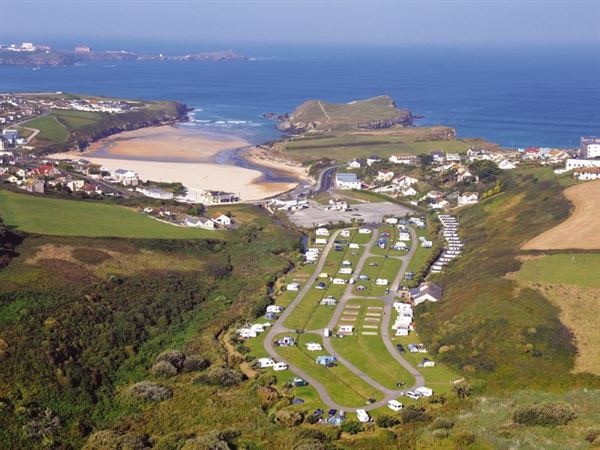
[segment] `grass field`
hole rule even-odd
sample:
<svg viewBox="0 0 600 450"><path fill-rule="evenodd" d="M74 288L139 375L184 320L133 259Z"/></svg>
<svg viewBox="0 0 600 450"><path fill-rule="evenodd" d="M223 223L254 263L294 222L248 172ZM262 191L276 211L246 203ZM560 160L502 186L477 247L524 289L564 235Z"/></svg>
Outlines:
<svg viewBox="0 0 600 450"><path fill-rule="evenodd" d="M79 201L57 199L12 193L8 191L0 191L0 216L6 225L15 227L20 230L31 233L62 236L111 237L134 238L193 239L206 238L223 239L224 233L190 228L178 227L163 223L121 206Z"/></svg>
<svg viewBox="0 0 600 450"><path fill-rule="evenodd" d="M37 129L40 131L36 138L37 139L57 144L65 142L69 138L69 133L61 123L59 123L54 115L46 115L34 119L23 124L23 126L30 128Z"/></svg>
<svg viewBox="0 0 600 450"><path fill-rule="evenodd" d="M582 253L566 253L564 254L555 254L527 260L523 263L520 270L517 275L520 280L546 283L574 285L584 287L600 287L600 254Z"/></svg>
<svg viewBox="0 0 600 450"><path fill-rule="evenodd" d="M426 248L422 247L420 241L417 242L417 247L411 259L408 264L406 271L409 272L419 273L424 267L427 260L431 255L434 249L430 248ZM427 229L417 229L415 230L417 237L428 237ZM407 286L410 284L404 280L401 283L402 286Z"/></svg>
<svg viewBox="0 0 600 450"><path fill-rule="evenodd" d="M380 399L382 398L382 393L378 391L352 373L345 367L339 364L335 367L329 368L316 364L315 361L316 356L326 354L326 352L307 352L305 345L306 342L313 342L322 343L322 337L312 334L304 334L299 336L298 347L282 347L277 349L277 352L284 358L310 374L316 379L323 384L332 398L339 404L350 407L354 407L364 405L369 397Z"/></svg>
<svg viewBox="0 0 600 450"><path fill-rule="evenodd" d="M381 310L376 308L383 307L383 302L374 300L349 300L347 311L358 312L356 320L352 323L355 329L354 334L339 338L332 338L331 342L337 351L345 358L376 381L390 389L396 389L396 382L404 382L410 386L414 381L413 377L399 364L391 357L383 342L380 331ZM377 335L364 335L363 332L375 332ZM360 305L360 309L351 307ZM374 326L378 328L367 328Z"/></svg>

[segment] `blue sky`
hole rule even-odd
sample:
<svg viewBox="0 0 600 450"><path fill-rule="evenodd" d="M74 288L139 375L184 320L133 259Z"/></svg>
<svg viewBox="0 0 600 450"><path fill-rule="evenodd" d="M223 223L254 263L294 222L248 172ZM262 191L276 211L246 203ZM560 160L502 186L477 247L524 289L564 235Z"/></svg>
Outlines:
<svg viewBox="0 0 600 450"><path fill-rule="evenodd" d="M539 45L600 45L600 0L320 0L29 0L0 0L0 42L24 40L53 43L138 41L196 43L260 44L405 45L518 46Z"/></svg>

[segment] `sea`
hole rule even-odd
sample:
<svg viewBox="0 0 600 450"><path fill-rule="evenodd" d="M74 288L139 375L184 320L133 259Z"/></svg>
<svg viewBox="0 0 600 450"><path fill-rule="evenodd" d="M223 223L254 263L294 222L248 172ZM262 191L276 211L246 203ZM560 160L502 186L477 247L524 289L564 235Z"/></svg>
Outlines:
<svg viewBox="0 0 600 450"><path fill-rule="evenodd" d="M280 137L273 121L263 118L263 114L291 112L299 104L309 99L321 99L331 102L344 102L386 94L394 99L398 107L410 109L418 118L417 125L444 124L455 128L459 137L478 137L512 148L533 146L571 148L578 146L580 137L586 135L600 135L600 47L515 48L399 47L257 46L251 47L240 45L231 49L250 57L248 61L161 62L157 61L85 63L67 67L24 67L0 66L0 92L67 92L132 98L178 100L193 108L188 124L182 125L203 131L241 136L253 143L260 143ZM133 51L180 54L214 49L193 44L128 47L126 42L120 46Z"/></svg>

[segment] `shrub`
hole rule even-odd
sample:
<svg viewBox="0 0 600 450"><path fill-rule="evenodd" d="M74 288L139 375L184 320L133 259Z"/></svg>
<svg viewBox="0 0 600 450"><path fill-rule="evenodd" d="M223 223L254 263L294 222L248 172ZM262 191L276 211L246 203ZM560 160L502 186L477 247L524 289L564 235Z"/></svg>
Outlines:
<svg viewBox="0 0 600 450"><path fill-rule="evenodd" d="M180 351L174 350L168 350L159 354L155 360L155 364L159 362L165 361L169 363L173 366L178 370L181 369L186 358L184 353Z"/></svg>
<svg viewBox="0 0 600 450"><path fill-rule="evenodd" d="M182 372L189 372L200 371L204 370L210 366L210 361L207 359L199 355L190 355L185 357L182 367Z"/></svg>
<svg viewBox="0 0 600 450"><path fill-rule="evenodd" d="M177 369L173 365L166 361L160 361L155 363L151 369L154 376L168 378L177 375Z"/></svg>
<svg viewBox="0 0 600 450"><path fill-rule="evenodd" d="M356 434L362 431L363 431L363 427L361 423L357 421L351 420L347 421L341 425L340 430L343 432L350 434Z"/></svg>
<svg viewBox="0 0 600 450"><path fill-rule="evenodd" d="M426 412L424 408L418 408L414 406L410 405L401 410L400 414L400 418L402 423L408 423L412 422L425 421L429 420L429 417Z"/></svg>
<svg viewBox="0 0 600 450"><path fill-rule="evenodd" d="M458 444L462 446L467 446L474 443L476 439L476 437L474 433L467 431L460 431L460 432L456 434L455 439Z"/></svg>
<svg viewBox="0 0 600 450"><path fill-rule="evenodd" d="M577 417L576 413L571 405L564 403L545 403L547 404L532 405L516 409L513 414L513 422L526 425L536 425L547 426L564 425Z"/></svg>
<svg viewBox="0 0 600 450"><path fill-rule="evenodd" d="M447 429L439 428L441 429L436 429L432 431L432 436L439 439L444 439L448 437L449 436L449 432Z"/></svg>
<svg viewBox="0 0 600 450"><path fill-rule="evenodd" d="M379 427L383 428L387 428L392 427L400 423L400 420L396 417L390 415L384 414L382 414L376 418L375 422Z"/></svg>
<svg viewBox="0 0 600 450"><path fill-rule="evenodd" d="M436 418L433 423L432 426L433 429L450 429L454 427L454 423L451 419L441 418Z"/></svg>
<svg viewBox="0 0 600 450"><path fill-rule="evenodd" d="M209 370L208 372L198 375L194 381L197 383L202 383L217 386L226 387L238 385L242 382L243 378L242 374L239 372L228 368L216 367Z"/></svg>
<svg viewBox="0 0 600 450"><path fill-rule="evenodd" d="M85 264L94 265L98 265L107 260L111 258L110 254L100 250L88 248L76 248L71 253L74 259Z"/></svg>
<svg viewBox="0 0 600 450"><path fill-rule="evenodd" d="M111 430L105 430L94 433L90 437L82 449L87 450L125 449L130 450L143 450L150 447L148 436L130 433L121 435Z"/></svg>
<svg viewBox="0 0 600 450"><path fill-rule="evenodd" d="M275 415L275 422L288 427L298 426L303 420L304 418L302 413L296 411L286 410L278 410Z"/></svg>
<svg viewBox="0 0 600 450"><path fill-rule="evenodd" d="M139 400L146 401L162 401L171 398L173 394L172 389L150 381L143 381L135 384L128 389L128 394Z"/></svg>
<svg viewBox="0 0 600 450"><path fill-rule="evenodd" d="M270 386L262 386L257 389L257 395L261 404L261 405L265 410L277 402L279 398L279 394L277 390Z"/></svg>
<svg viewBox="0 0 600 450"><path fill-rule="evenodd" d="M320 440L307 438L300 441L295 444L293 448L295 450L326 450L326 447Z"/></svg>
<svg viewBox="0 0 600 450"><path fill-rule="evenodd" d="M325 433L319 430L312 428L304 428L298 432L297 437L298 441L306 439L312 439L317 440L321 442L327 442L328 438Z"/></svg>

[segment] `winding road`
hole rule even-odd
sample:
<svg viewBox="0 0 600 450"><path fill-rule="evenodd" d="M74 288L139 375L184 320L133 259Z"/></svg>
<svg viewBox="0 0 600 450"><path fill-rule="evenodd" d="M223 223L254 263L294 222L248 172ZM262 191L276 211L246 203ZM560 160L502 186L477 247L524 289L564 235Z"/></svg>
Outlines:
<svg viewBox="0 0 600 450"><path fill-rule="evenodd" d="M418 244L416 233L410 228L412 245L408 253L400 257L388 256L402 261L402 267L391 284L389 294L378 297L362 297L366 299L378 299L384 301L384 312L380 328L381 336L390 356L406 369L415 379L415 383L411 388L398 390L389 389L374 380L339 354L332 345L330 337L323 337L323 345L325 350L355 375L385 395L382 400L359 407L368 410L378 408L386 405L388 401L399 397L408 390L423 386L425 381L421 373L406 360L397 350L391 339L389 330L390 322L393 312L393 305L408 263L413 256ZM285 327L284 323L304 297L313 286L326 261L328 255L340 230L332 235L324 249L313 274L307 279L298 294L273 325L267 334L264 344L265 350L274 359L286 362L290 370L310 383L318 393L325 404L331 408L346 410L357 410L357 406L340 405L332 399L327 390L320 382L304 371L280 356L276 351L274 341L277 335L284 333L292 333L296 331ZM348 284L336 307L328 326L331 330L335 329L347 303L352 298L357 298L352 293L353 285ZM371 250L377 239L377 233L373 232L363 254L356 265L355 273L360 273L367 259L372 256L381 256L373 254ZM305 333L322 334L322 330L309 330Z"/></svg>

